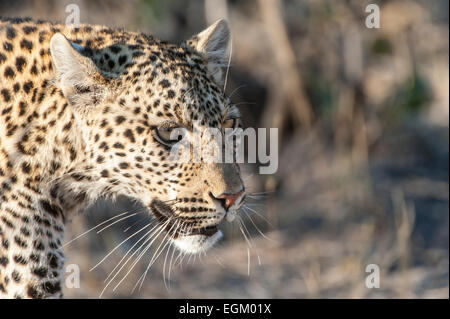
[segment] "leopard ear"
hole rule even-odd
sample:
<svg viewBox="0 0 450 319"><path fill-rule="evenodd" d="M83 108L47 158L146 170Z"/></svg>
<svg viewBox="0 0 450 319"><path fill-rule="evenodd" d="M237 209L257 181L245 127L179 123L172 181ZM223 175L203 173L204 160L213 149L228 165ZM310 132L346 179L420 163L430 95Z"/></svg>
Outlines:
<svg viewBox="0 0 450 319"><path fill-rule="evenodd" d="M228 23L225 19L220 19L203 31L187 41L187 44L193 48L203 56L207 62L209 72L217 83L222 84L224 79L224 74L223 69L227 64L229 58L227 49L230 41L230 32Z"/></svg>
<svg viewBox="0 0 450 319"><path fill-rule="evenodd" d="M79 53L85 49L81 46L70 42L65 36L60 33L55 33L50 40L50 50L52 59L57 72L56 85L61 89L69 104L77 108L82 108L87 111L86 107L98 104L104 97L106 93L106 79L95 65L92 60Z"/></svg>

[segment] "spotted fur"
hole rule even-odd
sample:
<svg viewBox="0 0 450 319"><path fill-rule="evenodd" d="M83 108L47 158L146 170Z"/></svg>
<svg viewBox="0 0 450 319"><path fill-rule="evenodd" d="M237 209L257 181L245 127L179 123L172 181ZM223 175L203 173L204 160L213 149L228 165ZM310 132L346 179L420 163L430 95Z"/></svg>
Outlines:
<svg viewBox="0 0 450 319"><path fill-rule="evenodd" d="M237 209L245 196L239 170L235 164L205 163L176 163L169 159L170 148L156 140L155 130L168 123L189 129L193 126L220 128L231 114L236 117L238 113L222 92L223 68L229 37L228 24L222 20L180 45L169 44L148 35L93 25L69 26L28 19L8 19L0 18L0 297L23 298L61 298L64 257L62 247L65 225L72 217L101 196L110 197L125 195L141 201L161 224L173 217L189 226L182 231L169 234L179 248L192 253L207 249L218 237L217 226L227 212ZM237 194L229 206L228 194Z"/></svg>

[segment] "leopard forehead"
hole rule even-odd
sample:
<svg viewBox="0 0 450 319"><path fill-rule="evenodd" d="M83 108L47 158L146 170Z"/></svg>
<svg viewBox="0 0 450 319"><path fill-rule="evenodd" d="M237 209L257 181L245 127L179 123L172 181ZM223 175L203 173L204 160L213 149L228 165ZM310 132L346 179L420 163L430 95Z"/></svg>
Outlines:
<svg viewBox="0 0 450 319"><path fill-rule="evenodd" d="M153 123L158 123L167 120L172 120L182 125L190 125L194 121L200 121L201 125L213 127L218 127L226 112L234 109L217 84L209 77L206 63L200 55L188 48L154 41L152 37L148 44L116 44L98 49L82 48L81 52L92 59L101 70L116 75L118 79L113 94L115 101L127 111L138 115L142 113L145 118L150 117ZM135 41L143 42L149 39L145 36L136 36Z"/></svg>

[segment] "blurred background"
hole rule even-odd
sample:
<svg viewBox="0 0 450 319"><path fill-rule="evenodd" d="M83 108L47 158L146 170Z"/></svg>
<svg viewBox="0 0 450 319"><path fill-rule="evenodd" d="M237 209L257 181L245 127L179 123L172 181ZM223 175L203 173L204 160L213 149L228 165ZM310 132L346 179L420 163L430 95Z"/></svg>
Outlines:
<svg viewBox="0 0 450 319"><path fill-rule="evenodd" d="M220 245L201 258L186 258L172 266L169 281L166 250L153 266L140 290L130 291L147 267L152 251L139 261L123 282L113 290L127 272L127 266L105 291L103 297L121 298L449 298L449 4L447 0L418 1L286 0L261 0L257 1L213 0L52 1L0 0L0 16L29 16L63 23L66 18L65 6L72 3L79 6L81 23L101 24L154 34L162 39L178 43L223 17L229 21L232 32L232 57L226 92L241 110L245 127L279 127L279 169L275 175L258 175L258 165L242 165L247 187L253 195L242 215L250 240L246 241L237 223L223 226L225 236ZM65 289L65 297L97 298L105 286L108 275L133 245L132 239L121 245L97 269L89 270L148 218L141 208L126 199L121 199L116 203L100 203L74 220L67 235L69 240L115 215L132 210L140 214L106 228L98 227L67 246L68 264L79 264L81 275L81 289ZM370 2L380 6L380 28L367 29L365 8ZM368 289L365 284L368 264L377 264L380 270L380 288Z"/></svg>

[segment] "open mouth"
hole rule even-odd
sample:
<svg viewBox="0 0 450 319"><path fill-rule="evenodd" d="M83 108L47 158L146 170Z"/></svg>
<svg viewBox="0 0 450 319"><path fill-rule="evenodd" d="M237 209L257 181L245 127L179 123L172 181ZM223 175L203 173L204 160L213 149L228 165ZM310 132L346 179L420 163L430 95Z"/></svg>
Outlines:
<svg viewBox="0 0 450 319"><path fill-rule="evenodd" d="M165 229L169 236L176 240L180 236L187 236L202 235L208 237L215 235L219 230L217 225L208 226L199 228L194 228L188 231L187 231L181 227L174 227L176 220L174 217L174 212L171 206L162 201L156 199L151 202L150 207L153 214L160 224L166 223Z"/></svg>

